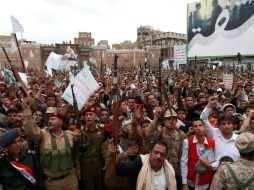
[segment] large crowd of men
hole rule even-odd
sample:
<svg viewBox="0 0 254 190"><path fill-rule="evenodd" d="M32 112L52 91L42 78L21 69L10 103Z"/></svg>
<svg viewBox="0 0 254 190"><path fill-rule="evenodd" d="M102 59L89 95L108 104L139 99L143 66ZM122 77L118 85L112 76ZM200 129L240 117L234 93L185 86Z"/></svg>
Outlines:
<svg viewBox="0 0 254 190"><path fill-rule="evenodd" d="M235 70L226 66L209 68L204 65L186 65L177 70L172 67L159 72L154 68L149 69L141 68L119 68L117 75L118 86L112 80L112 76L102 72L92 72L100 87L88 100L82 110L77 112L76 108L60 97L70 82L69 73L58 71L51 76L43 72L27 71L30 97L23 94L14 83L7 83L3 77L0 86L0 189L7 190L132 190L207 190L254 190L254 73L251 67L247 70ZM223 83L223 75L233 73L234 79L230 88ZM119 98L114 107L115 94ZM109 170L113 170L113 175L109 175ZM117 135L116 130L117 124L119 128ZM62 83L57 85L56 80Z"/></svg>

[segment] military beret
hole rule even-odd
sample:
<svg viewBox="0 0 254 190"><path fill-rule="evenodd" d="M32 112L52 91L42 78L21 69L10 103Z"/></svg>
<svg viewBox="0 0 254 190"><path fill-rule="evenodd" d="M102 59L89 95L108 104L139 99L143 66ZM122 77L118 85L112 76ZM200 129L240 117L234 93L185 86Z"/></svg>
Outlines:
<svg viewBox="0 0 254 190"><path fill-rule="evenodd" d="M62 120L63 120L63 115L59 113L47 113L47 117L49 118L52 117L56 117Z"/></svg>
<svg viewBox="0 0 254 190"><path fill-rule="evenodd" d="M239 152L244 153L249 153L253 151L254 149L254 134L253 134L249 132L246 132L241 134L237 137L236 142L236 147L238 148Z"/></svg>
<svg viewBox="0 0 254 190"><path fill-rule="evenodd" d="M96 108L94 105L89 105L88 107L87 105L83 111L83 115L84 114L87 112L92 112L96 114L97 109Z"/></svg>
<svg viewBox="0 0 254 190"><path fill-rule="evenodd" d="M0 147L6 147L12 143L19 135L18 130L16 129L11 129L9 130L5 133L3 135L0 139Z"/></svg>

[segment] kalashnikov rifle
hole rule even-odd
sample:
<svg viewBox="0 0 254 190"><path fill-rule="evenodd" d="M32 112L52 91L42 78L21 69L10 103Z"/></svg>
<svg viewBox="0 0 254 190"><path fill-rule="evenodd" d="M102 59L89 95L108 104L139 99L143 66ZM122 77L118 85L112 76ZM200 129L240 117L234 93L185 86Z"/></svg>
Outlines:
<svg viewBox="0 0 254 190"><path fill-rule="evenodd" d="M119 111L119 102L118 93L117 74L117 63L118 55L115 54L114 61L114 68L113 85L114 85L113 92L113 131L113 137L114 145L117 147L119 143L119 131L120 123L118 118L119 116L118 109ZM116 175L116 158L117 152L115 152L115 153L111 155L111 159L109 160L108 161L106 167L105 178L108 179Z"/></svg>
<svg viewBox="0 0 254 190"><path fill-rule="evenodd" d="M83 133L83 131L81 128L81 124L80 122L79 115L78 106L76 98L74 91L74 84L71 84L71 88L73 100L74 114L75 112L76 125L78 129L81 129L80 131L81 135L81 143L79 149L80 149L80 153L82 154L84 153L84 149L88 146L88 140L87 142Z"/></svg>
<svg viewBox="0 0 254 190"><path fill-rule="evenodd" d="M158 92L158 98L157 96L159 103L160 106L162 104L161 100L162 90L162 60L160 56L159 60L159 64L158 79L158 88L157 86Z"/></svg>
<svg viewBox="0 0 254 190"><path fill-rule="evenodd" d="M79 130L81 127L80 121L79 118L79 114L78 107L75 94L74 91L74 84L71 84L71 88L73 100L73 104L75 115L76 121L76 125Z"/></svg>
<svg viewBox="0 0 254 190"><path fill-rule="evenodd" d="M168 108L170 112L171 116L173 116L172 111L173 107L171 102L170 101L168 97L168 89L164 80L163 85L164 83L163 88L163 93L165 94L163 94L166 101L168 105Z"/></svg>

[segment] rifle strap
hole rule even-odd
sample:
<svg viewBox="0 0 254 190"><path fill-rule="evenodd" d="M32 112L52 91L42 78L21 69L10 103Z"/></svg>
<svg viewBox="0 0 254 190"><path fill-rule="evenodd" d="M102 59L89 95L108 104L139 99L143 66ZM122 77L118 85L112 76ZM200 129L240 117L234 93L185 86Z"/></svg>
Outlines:
<svg viewBox="0 0 254 190"><path fill-rule="evenodd" d="M228 163L226 163L226 166L232 177L238 188L238 190L243 190L250 186L254 181L254 175L245 183L244 184L239 181L234 172Z"/></svg>

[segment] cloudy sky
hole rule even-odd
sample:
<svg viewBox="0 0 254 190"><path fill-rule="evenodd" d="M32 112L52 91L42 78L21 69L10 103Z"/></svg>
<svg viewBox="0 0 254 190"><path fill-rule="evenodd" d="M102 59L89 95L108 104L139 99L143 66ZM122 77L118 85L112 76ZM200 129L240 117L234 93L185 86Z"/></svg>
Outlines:
<svg viewBox="0 0 254 190"><path fill-rule="evenodd" d="M0 15L0 35L9 35L12 31L10 15L15 16L24 27L24 37L29 40L47 44L73 40L74 38L78 36L78 32L92 32L92 36L96 43L101 40L108 40L110 44L119 43L125 40L131 40L132 42L136 40L136 31L138 26L145 25L150 25L157 29L164 31L168 31L186 33L187 3L194 2L197 0L89 0L15 0L8 0L1 2Z"/></svg>

